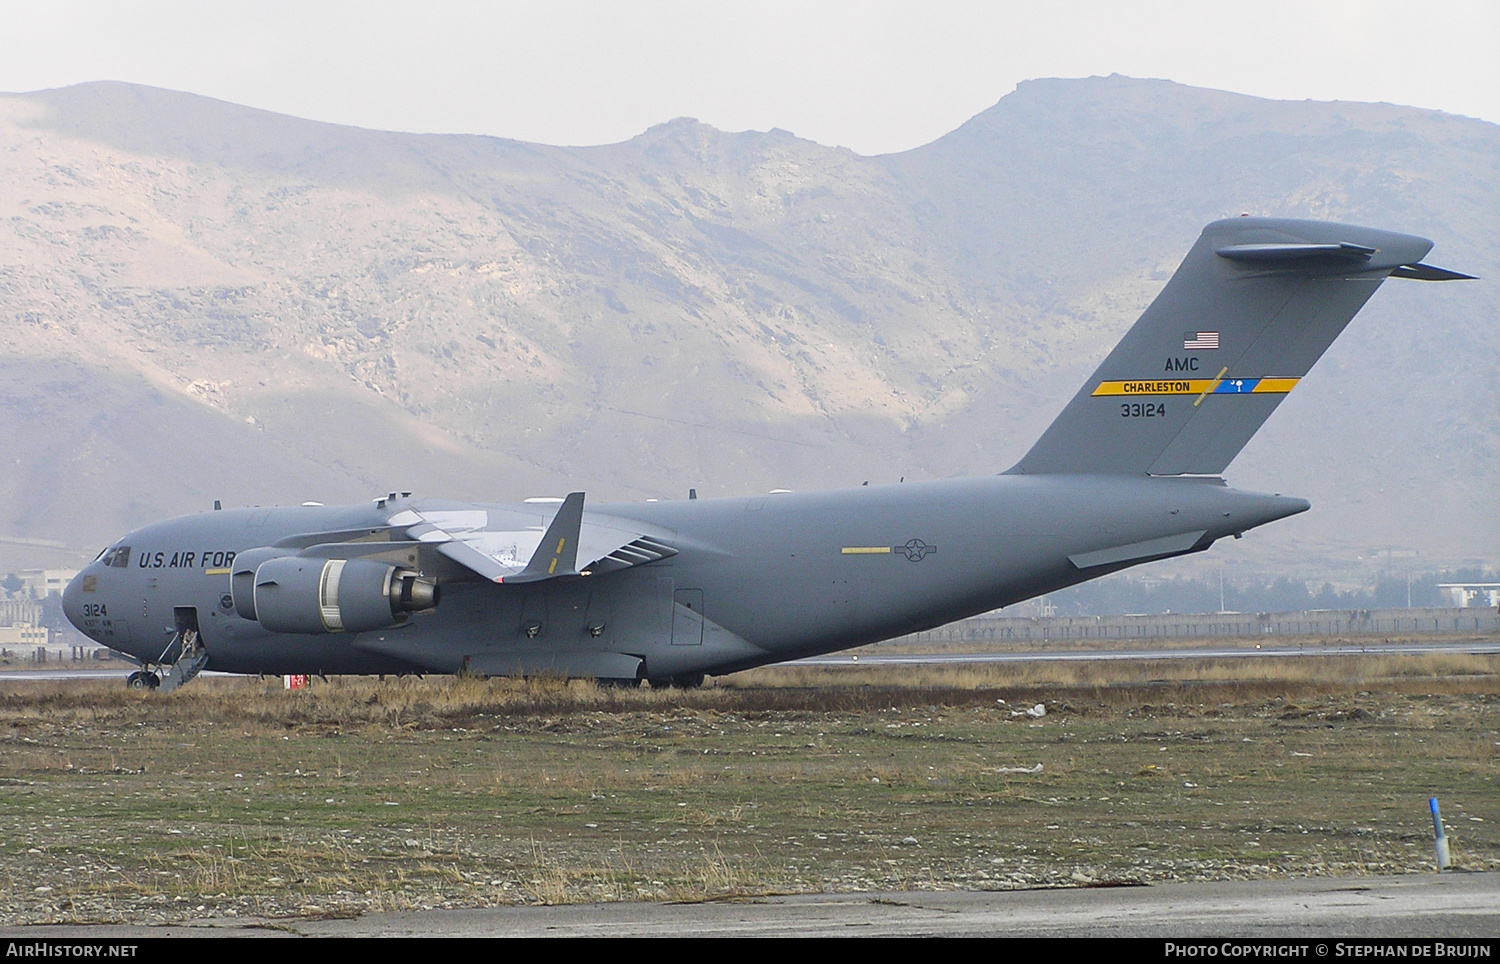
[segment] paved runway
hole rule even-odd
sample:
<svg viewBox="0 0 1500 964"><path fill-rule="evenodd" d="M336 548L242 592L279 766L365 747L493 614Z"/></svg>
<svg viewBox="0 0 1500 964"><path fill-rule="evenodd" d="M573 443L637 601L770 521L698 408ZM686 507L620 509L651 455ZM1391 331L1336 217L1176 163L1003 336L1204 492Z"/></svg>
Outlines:
<svg viewBox="0 0 1500 964"><path fill-rule="evenodd" d="M428 937L743 936L780 937L842 936L1239 937L1282 937L1322 939L1436 938L1491 942L1500 934L1500 873L1455 873L1382 877L1324 878L1170 884L1150 887L1092 888L996 892L907 892L835 895L821 894L698 903L624 903L368 914L358 919L260 922L220 919L187 926L153 927L124 925L3 927L0 936L11 938L65 937L69 939L171 936L237 936Z"/></svg>
<svg viewBox="0 0 1500 964"><path fill-rule="evenodd" d="M0 682L9 681L42 681L63 680L116 679L124 680L136 667L128 667L117 669L104 669L70 670L65 668L42 670L17 670L0 674Z"/></svg>
<svg viewBox="0 0 1500 964"><path fill-rule="evenodd" d="M60 680L117 679L123 681L137 668L133 666L125 666L120 668L96 669L72 669L64 668L41 670L22 670L0 673L0 683L7 681L53 681ZM200 674L200 678L234 675L206 671Z"/></svg>
<svg viewBox="0 0 1500 964"><path fill-rule="evenodd" d="M1158 660L1370 655L1466 654L1483 655L1500 654L1500 640L1471 639L1430 642L1372 643L1345 642L1332 646L1294 646L1254 648L1229 646L1153 649L1101 649L1097 650L890 654L834 654L797 660L783 665L820 666L868 666L1085 661L1151 661ZM127 666L122 668L75 670L64 668L41 670L19 670L0 674L0 681L35 681L126 678L135 669ZM231 675L206 671L202 677Z"/></svg>
<svg viewBox="0 0 1500 964"><path fill-rule="evenodd" d="M1082 661L1144 661L1190 659L1232 659L1243 658L1376 655L1471 654L1479 655L1500 654L1500 640L1475 640L1433 642L1371 643L1345 642L1331 646L1265 646L1261 648L1228 645L1207 647L1146 649L1099 649L1095 650L888 654L834 654L798 660L785 665L818 666L871 666Z"/></svg>

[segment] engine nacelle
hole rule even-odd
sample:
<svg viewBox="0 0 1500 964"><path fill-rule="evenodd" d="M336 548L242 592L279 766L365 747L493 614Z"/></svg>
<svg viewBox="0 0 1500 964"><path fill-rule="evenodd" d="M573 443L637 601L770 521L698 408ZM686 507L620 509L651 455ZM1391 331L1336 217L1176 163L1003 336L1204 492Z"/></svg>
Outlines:
<svg viewBox="0 0 1500 964"><path fill-rule="evenodd" d="M304 633L363 632L391 627L404 621L408 613L435 608L439 600L439 589L434 581L378 561L362 559L328 559L286 556L262 561L255 569L253 585L253 610L258 623L272 632Z"/></svg>
<svg viewBox="0 0 1500 964"><path fill-rule="evenodd" d="M296 551L282 548L268 547L257 547L237 553L233 561L231 573L231 593L236 612L242 618L253 621L257 618L254 599L255 578L257 567L271 559L292 556Z"/></svg>

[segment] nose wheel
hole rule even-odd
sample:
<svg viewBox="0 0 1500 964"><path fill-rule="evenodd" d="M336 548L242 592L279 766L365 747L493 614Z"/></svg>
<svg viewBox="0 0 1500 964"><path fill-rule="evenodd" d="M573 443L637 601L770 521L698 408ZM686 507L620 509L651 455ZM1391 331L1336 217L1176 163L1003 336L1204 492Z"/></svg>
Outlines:
<svg viewBox="0 0 1500 964"><path fill-rule="evenodd" d="M155 673L144 671L136 671L129 675L126 682L129 689L156 690L160 684L160 679Z"/></svg>

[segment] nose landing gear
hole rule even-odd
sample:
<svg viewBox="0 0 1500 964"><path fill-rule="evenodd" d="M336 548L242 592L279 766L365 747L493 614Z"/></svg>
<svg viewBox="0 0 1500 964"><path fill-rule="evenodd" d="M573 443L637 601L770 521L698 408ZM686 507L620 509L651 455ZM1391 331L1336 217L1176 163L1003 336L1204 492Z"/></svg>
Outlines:
<svg viewBox="0 0 1500 964"><path fill-rule="evenodd" d="M170 692L194 678L207 664L209 655L198 628L196 607L176 607L174 611L176 619L176 631L158 659L154 663L147 661L141 670L130 674L126 681L128 688ZM160 675L149 668L154 665L162 669Z"/></svg>

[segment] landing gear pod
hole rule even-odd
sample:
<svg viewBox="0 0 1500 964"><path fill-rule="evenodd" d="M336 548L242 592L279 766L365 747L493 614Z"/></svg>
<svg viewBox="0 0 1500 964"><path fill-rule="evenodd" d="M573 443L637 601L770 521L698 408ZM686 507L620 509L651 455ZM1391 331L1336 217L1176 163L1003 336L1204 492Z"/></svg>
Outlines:
<svg viewBox="0 0 1500 964"><path fill-rule="evenodd" d="M274 632L305 633L362 632L391 627L405 620L407 614L434 608L439 602L439 587L431 580L377 561L309 558L296 556L269 559L255 569L253 593L255 615L262 626Z"/></svg>

